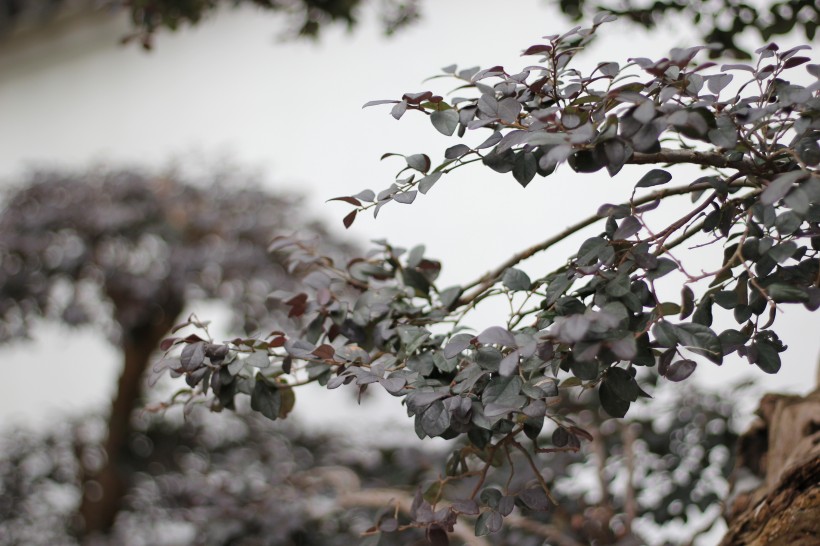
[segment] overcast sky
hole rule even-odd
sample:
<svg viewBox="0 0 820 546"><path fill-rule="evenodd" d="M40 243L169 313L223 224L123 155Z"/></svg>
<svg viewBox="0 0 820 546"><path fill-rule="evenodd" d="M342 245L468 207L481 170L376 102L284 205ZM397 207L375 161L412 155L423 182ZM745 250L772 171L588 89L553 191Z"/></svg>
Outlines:
<svg viewBox="0 0 820 546"><path fill-rule="evenodd" d="M0 53L0 179L9 185L30 167L86 168L93 165L166 167L174 163L191 172L231 164L259 174L267 188L304 192L309 211L340 228L347 205L324 202L331 197L387 187L401 160L378 162L382 152L429 153L435 160L452 141L434 131L425 116L409 114L398 123L389 116L389 107L360 109L367 100L400 97L403 92L430 89L445 93L454 86L444 80L422 81L452 62L464 66L501 64L513 71L529 64L518 53L543 35L563 32L572 26L547 6L534 0L509 3L469 0L425 3L424 21L387 40L369 19L352 34L331 28L319 43L279 43L283 20L248 9L228 10L194 30L158 36L154 53L117 45L126 28L122 20L84 26L24 48ZM361 217L348 234L361 241L385 237L401 247L425 243L429 255L444 261L443 285L466 283L512 254L545 238L595 211L599 203L624 201L645 168L630 168L614 180L602 173L580 177L564 166L554 175L522 188L508 175L496 175L483 168L464 169L442 179L434 189L411 206L391 204L376 219ZM36 329L36 344L20 343L0 351L0 418L4 423L41 421L88 407L106 407L119 371L118 355L97 333L46 326ZM731 357L722 368L704 362L696 371L697 381L721 386L745 374L767 381L766 389L811 390L818 357L817 319L796 306L787 306L777 329L790 347L781 372L772 378ZM661 57L670 47L696 44L687 25L668 26L652 34L617 24L610 25L584 62L624 61L631 56ZM523 266L535 277L563 261L578 245L577 241ZM330 417L300 402L296 415L326 424ZM477 328L504 321L491 306L474 319ZM345 417L385 419L382 411L365 408ZM700 176L696 170L675 170L676 182L684 183ZM195 309L202 316L220 316L213 306ZM346 397L345 393L323 391L311 397ZM404 411L395 403L392 416Z"/></svg>

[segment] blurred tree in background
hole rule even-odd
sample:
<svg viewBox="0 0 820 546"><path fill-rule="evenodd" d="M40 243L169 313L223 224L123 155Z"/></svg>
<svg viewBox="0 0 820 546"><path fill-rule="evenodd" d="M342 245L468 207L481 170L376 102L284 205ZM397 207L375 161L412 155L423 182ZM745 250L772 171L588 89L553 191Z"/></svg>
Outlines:
<svg viewBox="0 0 820 546"><path fill-rule="evenodd" d="M296 198L272 195L233 177L216 177L210 183L193 184L168 176L151 176L135 171L105 171L73 175L39 172L8 196L0 218L0 338L5 341L28 336L32 319L44 318L78 326L87 325L106 333L121 350L124 362L107 426L104 454L97 467L88 470L86 492L81 510L87 532L108 529L127 486L125 476L117 470L131 431L131 413L139 403L144 373L152 356L191 300L215 299L227 303L233 312L237 331L252 332L288 318L267 299L270 291L298 286L301 271L285 269L280 256L267 250L272 236L293 231L322 238L321 246L332 253L346 249L319 226L304 218Z"/></svg>

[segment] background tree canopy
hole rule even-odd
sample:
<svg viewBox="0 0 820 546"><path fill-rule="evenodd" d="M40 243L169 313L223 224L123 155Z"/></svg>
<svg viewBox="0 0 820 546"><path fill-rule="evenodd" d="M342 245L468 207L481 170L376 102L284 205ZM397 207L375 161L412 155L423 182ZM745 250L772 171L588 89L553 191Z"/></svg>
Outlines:
<svg viewBox="0 0 820 546"><path fill-rule="evenodd" d="M591 18L597 12L608 12L648 29L655 27L659 22L674 15L682 15L684 20L693 21L700 30L704 43L719 45L719 49L713 51L711 56L731 56L743 59L751 59L751 53L738 43L738 37L752 28L763 41L799 30L809 41L814 39L820 15L820 8L813 0L791 0L780 2L748 3L729 0L678 0L647 2L588 2L584 0L557 0L557 4L563 14L575 21ZM150 46L152 36L160 27L175 30L184 24L196 24L222 3L215 0L135 0L123 3L130 9L136 33L146 47ZM317 37L323 24L341 22L353 27L366 3L358 0L243 0L264 10L285 12L295 19L299 35ZM425 4L419 0L390 0L379 3L380 15L385 29L389 34L418 19ZM435 16L435 8L431 5L426 8L431 16ZM230 4L242 4L242 0L233 0Z"/></svg>

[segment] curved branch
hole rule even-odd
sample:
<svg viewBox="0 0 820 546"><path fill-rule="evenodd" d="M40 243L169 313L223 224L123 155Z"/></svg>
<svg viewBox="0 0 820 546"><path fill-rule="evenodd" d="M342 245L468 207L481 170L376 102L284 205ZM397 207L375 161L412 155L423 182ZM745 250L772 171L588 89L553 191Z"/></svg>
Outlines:
<svg viewBox="0 0 820 546"><path fill-rule="evenodd" d="M547 249L600 220L605 219L596 214L588 217L572 225L555 235L541 242L515 254L496 268L474 281L464 286L465 291L475 288L472 292L463 296L458 302L459 306L468 305L489 287L496 283L506 270L542 251ZM672 196L686 194L711 188L708 182L668 188L656 191L638 199L633 200L625 205L635 207ZM758 187L746 181L740 181L729 185L733 188L740 187ZM638 154L644 156L652 156L660 154Z"/></svg>
<svg viewBox="0 0 820 546"><path fill-rule="evenodd" d="M760 172L760 167L749 160L728 160L726 155L716 152L704 152L691 150L671 149L662 149L658 152L650 153L634 152L632 156L626 163L639 165L648 164L690 164L720 168L730 168L744 174L756 174Z"/></svg>

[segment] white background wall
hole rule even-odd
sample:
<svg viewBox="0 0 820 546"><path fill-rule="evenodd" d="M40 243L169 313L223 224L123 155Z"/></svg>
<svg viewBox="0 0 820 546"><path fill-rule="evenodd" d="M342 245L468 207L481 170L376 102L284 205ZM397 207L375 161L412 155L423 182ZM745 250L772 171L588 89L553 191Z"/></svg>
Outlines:
<svg viewBox="0 0 820 546"><path fill-rule="evenodd" d="M153 54L117 42L127 29L123 20L81 25L31 44L0 50L0 177L6 186L14 184L28 168L45 166L82 169L93 165L165 167L174 162L189 171L229 162L258 171L270 189L304 191L310 211L341 228L345 205L324 203L327 198L388 186L400 163L377 161L382 152L428 152L436 159L452 142L431 129L425 116L408 114L399 124L388 115L389 108L360 109L367 100L399 97L403 92L430 89L444 92L454 87L444 80L421 82L447 64L522 67L530 63L517 54L545 34L564 32L571 26L541 1L506 3L464 0L426 3L424 21L387 40L369 18L352 34L331 28L319 44L301 42L277 43L284 21L249 10L228 10L196 29L158 36ZM392 204L384 208L378 220L359 218L349 234L361 240L384 237L402 246L426 243L429 254L444 260L443 285L467 282L515 252L541 240L595 210L600 202L625 200L644 169L626 169L615 181L601 173L581 177L566 167L523 190L509 175L495 175L482 168L466 169L442 179L434 189L411 206ZM34 330L35 343L21 342L0 350L0 419L4 423L42 423L88 407L104 408L111 395L119 368L118 355L98 334L45 325ZM784 340L791 348L779 375L767 376L738 359L728 359L722 368L702 362L695 379L728 392L730 382L743 375L765 380L765 389L806 392L813 387L818 354L817 318L793 305L778 319ZM610 26L592 53L585 57L587 66L606 59L624 62L630 56L660 57L672 47L697 43L685 25L668 26L652 34L616 24ZM404 412L396 403L329 412L327 404L349 396L341 391L313 393L298 404L296 415L318 424L374 420L386 429ZM577 244L558 246L550 256L525 264L534 277L577 248ZM488 308L477 317L477 326L489 326L502 309ZM682 184L699 176L697 171L674 171ZM213 306L195 310L202 316L220 316ZM398 426L412 427L406 419Z"/></svg>

